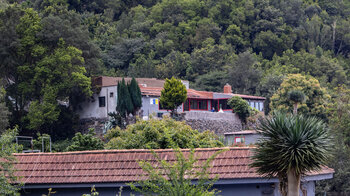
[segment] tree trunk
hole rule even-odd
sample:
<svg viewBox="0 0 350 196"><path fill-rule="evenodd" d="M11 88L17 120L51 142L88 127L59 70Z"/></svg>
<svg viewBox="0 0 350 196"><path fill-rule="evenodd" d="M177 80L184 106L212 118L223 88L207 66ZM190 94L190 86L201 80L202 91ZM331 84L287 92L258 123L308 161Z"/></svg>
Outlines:
<svg viewBox="0 0 350 196"><path fill-rule="evenodd" d="M335 44L336 30L337 20L335 20L334 22L333 20L332 28L333 32L332 37L332 49L335 54Z"/></svg>
<svg viewBox="0 0 350 196"><path fill-rule="evenodd" d="M289 170L287 174L288 178L288 196L299 196L300 184L300 175L296 175L294 169L290 169L292 170Z"/></svg>
<svg viewBox="0 0 350 196"><path fill-rule="evenodd" d="M299 103L294 103L293 114L296 115L297 114L298 104Z"/></svg>

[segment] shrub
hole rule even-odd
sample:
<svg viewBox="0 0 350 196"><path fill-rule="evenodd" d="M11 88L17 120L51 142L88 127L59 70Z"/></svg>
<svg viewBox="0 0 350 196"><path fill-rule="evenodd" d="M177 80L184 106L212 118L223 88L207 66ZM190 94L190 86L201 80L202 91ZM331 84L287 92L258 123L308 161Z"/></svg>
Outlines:
<svg viewBox="0 0 350 196"><path fill-rule="evenodd" d="M237 114L243 123L246 123L247 121L248 116L249 118L251 111L250 113L251 108L248 103L248 102L243 99L242 98L237 96L234 96L230 99L229 99L228 103L236 114Z"/></svg>

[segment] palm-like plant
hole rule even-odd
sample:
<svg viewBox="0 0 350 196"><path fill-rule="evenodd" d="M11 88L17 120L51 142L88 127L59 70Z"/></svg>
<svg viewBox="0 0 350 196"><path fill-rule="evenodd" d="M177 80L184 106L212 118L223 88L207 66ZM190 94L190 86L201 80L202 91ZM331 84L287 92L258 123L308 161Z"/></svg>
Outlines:
<svg viewBox="0 0 350 196"><path fill-rule="evenodd" d="M261 130L262 138L259 142L252 158L254 162L250 165L257 168L257 172L269 177L278 177L280 181L280 188L282 195L295 196L299 196L300 183L301 175L302 175L309 171L321 169L322 165L326 164L330 156L329 151L331 147L331 140L325 123L314 117L308 117L301 115L292 115L276 112L269 117L262 121L260 128ZM288 189L282 184L286 184L287 179Z"/></svg>

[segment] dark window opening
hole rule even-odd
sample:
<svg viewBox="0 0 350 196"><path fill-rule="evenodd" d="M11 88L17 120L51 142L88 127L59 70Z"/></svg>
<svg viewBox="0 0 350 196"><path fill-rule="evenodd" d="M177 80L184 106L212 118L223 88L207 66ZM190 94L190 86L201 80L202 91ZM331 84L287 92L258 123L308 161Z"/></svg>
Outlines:
<svg viewBox="0 0 350 196"><path fill-rule="evenodd" d="M212 106L211 111L215 110L213 111L217 112L218 110L218 100L212 100L211 103L211 108Z"/></svg>
<svg viewBox="0 0 350 196"><path fill-rule="evenodd" d="M207 104L207 100L198 100L198 108L202 110L207 110L208 108Z"/></svg>
<svg viewBox="0 0 350 196"><path fill-rule="evenodd" d="M110 92L110 97L113 97L114 95L114 93L112 92Z"/></svg>
<svg viewBox="0 0 350 196"><path fill-rule="evenodd" d="M99 107L105 107L106 103L105 101L105 97L99 97Z"/></svg>
<svg viewBox="0 0 350 196"><path fill-rule="evenodd" d="M190 100L190 109L206 110L208 110L208 105L207 100Z"/></svg>
<svg viewBox="0 0 350 196"><path fill-rule="evenodd" d="M160 118L162 118L163 114L164 113L157 113L157 117Z"/></svg>
<svg viewBox="0 0 350 196"><path fill-rule="evenodd" d="M222 99L220 100L219 101L219 108L222 107L220 108L224 110L228 110L233 109L227 104L228 100L226 99Z"/></svg>
<svg viewBox="0 0 350 196"><path fill-rule="evenodd" d="M184 111L189 111L189 100L187 99L184 104Z"/></svg>
<svg viewBox="0 0 350 196"><path fill-rule="evenodd" d="M191 100L190 103L190 109L198 109L198 107L197 100Z"/></svg>

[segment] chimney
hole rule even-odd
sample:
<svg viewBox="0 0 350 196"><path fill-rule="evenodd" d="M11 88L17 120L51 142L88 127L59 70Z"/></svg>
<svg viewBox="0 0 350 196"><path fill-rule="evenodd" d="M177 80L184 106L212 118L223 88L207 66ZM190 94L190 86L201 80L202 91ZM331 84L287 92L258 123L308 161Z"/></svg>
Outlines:
<svg viewBox="0 0 350 196"><path fill-rule="evenodd" d="M228 82L224 87L224 93L232 93L232 88L230 84L229 86Z"/></svg>

